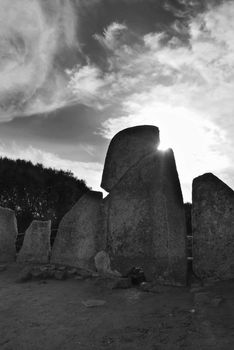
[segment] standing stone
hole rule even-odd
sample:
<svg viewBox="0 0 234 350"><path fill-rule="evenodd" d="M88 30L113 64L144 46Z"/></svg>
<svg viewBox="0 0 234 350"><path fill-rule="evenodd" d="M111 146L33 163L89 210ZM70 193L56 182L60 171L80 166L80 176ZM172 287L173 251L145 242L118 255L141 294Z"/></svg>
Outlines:
<svg viewBox="0 0 234 350"><path fill-rule="evenodd" d="M100 273L104 273L109 272L111 271L111 267L109 255L104 251L101 251L96 254L94 258L96 270Z"/></svg>
<svg viewBox="0 0 234 350"><path fill-rule="evenodd" d="M193 191L192 195L193 199L192 212L193 242L193 268L196 275L202 279L213 278L222 280L234 278L234 191L212 173L207 173L194 179L193 184Z"/></svg>
<svg viewBox="0 0 234 350"><path fill-rule="evenodd" d="M106 275L111 275L116 277L120 277L122 275L117 271L112 271L111 268L111 264L109 256L105 251L101 251L97 253L94 258L95 263L95 267L98 273Z"/></svg>
<svg viewBox="0 0 234 350"><path fill-rule="evenodd" d="M112 188L110 193L104 200L104 220L105 226L104 230L107 237L107 250L110 256L112 269L116 269L125 276L134 266L143 268L147 280L156 280L171 284L185 284L187 267L186 254L186 230L183 200L173 152L169 150L165 152L159 151L154 146L142 155L140 150L140 156L134 155L135 163L130 162L122 177L116 175L119 179ZM140 142L140 131L138 137L139 149L141 144L146 151L144 131L142 142ZM156 145L158 141L158 134L156 133L150 144ZM124 163L126 158L123 152L124 160L119 159L120 165ZM110 172L110 178L115 179L115 173ZM121 138L118 134L120 144L115 146L121 148ZM107 161L111 164L112 159L106 157ZM152 127L152 134L155 128ZM147 131L151 127L147 126ZM115 167L118 168L118 162ZM106 180L109 174L107 172ZM136 147L135 153L138 151Z"/></svg>
<svg viewBox="0 0 234 350"><path fill-rule="evenodd" d="M128 128L122 131L115 135L110 144L108 150L106 157L101 186L104 189L108 192L116 185L121 178L130 168L147 155L155 152L159 144L159 129L154 126L145 125L143 126L139 126Z"/></svg>
<svg viewBox="0 0 234 350"><path fill-rule="evenodd" d="M1 263L6 262L13 262L15 259L16 253L15 242L17 234L17 223L14 211L10 209L0 207L0 261Z"/></svg>
<svg viewBox="0 0 234 350"><path fill-rule="evenodd" d="M89 268L94 267L94 257L96 253L104 248L104 236L103 236L101 219L102 219L101 213L102 193L100 192L90 191L82 196L69 212L64 216L59 226L58 232L52 249L52 253L51 262L55 264L60 264L83 268Z"/></svg>
<svg viewBox="0 0 234 350"><path fill-rule="evenodd" d="M51 221L42 221L34 220L26 231L22 247L18 255L17 260L18 263L41 263L41 264L49 262L49 257L51 249L50 245L51 225Z"/></svg>

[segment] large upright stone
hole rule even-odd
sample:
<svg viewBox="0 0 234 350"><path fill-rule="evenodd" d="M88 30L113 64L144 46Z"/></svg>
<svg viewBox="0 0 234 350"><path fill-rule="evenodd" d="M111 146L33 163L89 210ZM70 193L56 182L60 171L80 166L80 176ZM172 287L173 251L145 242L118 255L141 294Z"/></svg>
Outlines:
<svg viewBox="0 0 234 350"><path fill-rule="evenodd" d="M90 191L81 197L77 203L73 207L63 218L59 226L58 232L53 247L51 261L52 263L84 268L90 268L94 266L94 257L98 251L104 249L104 239L101 220L102 218L101 212L102 194L101 192Z"/></svg>
<svg viewBox="0 0 234 350"><path fill-rule="evenodd" d="M234 191L212 173L207 173L194 179L193 184L192 197L193 201L192 208L193 246L193 268L196 275L202 279L215 278L222 280L234 278Z"/></svg>
<svg viewBox="0 0 234 350"><path fill-rule="evenodd" d="M17 257L17 263L48 263L51 249L50 243L51 227L51 221L42 221L34 220L26 231L25 234L23 244Z"/></svg>
<svg viewBox="0 0 234 350"><path fill-rule="evenodd" d="M143 126L138 126L126 129L122 131L115 135L110 144L106 157L101 186L104 189L108 192L117 184L122 177L132 166L145 157L145 156L155 152L159 144L159 129L154 126L145 125Z"/></svg>
<svg viewBox="0 0 234 350"><path fill-rule="evenodd" d="M14 211L10 209L0 207L0 262L12 262L15 260L16 252L15 242L17 234L17 223Z"/></svg>
<svg viewBox="0 0 234 350"><path fill-rule="evenodd" d="M105 231L107 238L107 249L111 259L111 268L125 274L134 267L142 267L148 280L157 280L169 284L186 284L186 231L185 218L182 195L174 157L172 149L165 152L159 151L155 148L153 153L142 158L135 164L130 167L116 185L112 188L111 192L104 200Z"/></svg>

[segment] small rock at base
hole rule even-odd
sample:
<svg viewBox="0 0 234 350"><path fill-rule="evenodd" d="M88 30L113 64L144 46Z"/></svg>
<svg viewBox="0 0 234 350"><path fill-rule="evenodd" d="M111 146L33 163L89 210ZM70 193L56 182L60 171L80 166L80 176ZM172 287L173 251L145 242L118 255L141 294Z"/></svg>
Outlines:
<svg viewBox="0 0 234 350"><path fill-rule="evenodd" d="M55 271L54 276L55 279L58 280L65 280L66 278L66 271Z"/></svg>
<svg viewBox="0 0 234 350"><path fill-rule="evenodd" d="M93 307L102 306L106 304L106 301L102 300L95 300L89 299L91 300L82 301L82 304L88 308Z"/></svg>
<svg viewBox="0 0 234 350"><path fill-rule="evenodd" d="M35 279L47 279L49 276L48 271L48 267L44 266L46 265L40 266L41 265L36 265L31 268L31 270L32 278Z"/></svg>
<svg viewBox="0 0 234 350"><path fill-rule="evenodd" d="M152 287L152 284L148 282L143 282L140 284L140 288L142 291L149 292Z"/></svg>
<svg viewBox="0 0 234 350"><path fill-rule="evenodd" d="M84 269L79 269L81 268L77 269L77 274L81 276L83 280L84 279L87 279L92 277L93 271Z"/></svg>

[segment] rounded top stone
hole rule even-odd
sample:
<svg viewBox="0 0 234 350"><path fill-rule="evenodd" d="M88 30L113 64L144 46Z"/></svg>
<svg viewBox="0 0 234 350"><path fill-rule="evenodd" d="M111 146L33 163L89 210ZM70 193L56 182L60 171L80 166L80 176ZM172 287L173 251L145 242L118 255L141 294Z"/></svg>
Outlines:
<svg viewBox="0 0 234 350"><path fill-rule="evenodd" d="M156 126L148 125L142 125L125 129L116 134L110 143L106 157L105 162L101 185L102 188L108 192L115 186L126 172L135 164L143 158L148 155L156 151L160 141L159 136L159 130Z"/></svg>
<svg viewBox="0 0 234 350"><path fill-rule="evenodd" d="M200 198L206 198L208 199L212 196L210 195L219 192L225 192L227 196L229 195L233 197L234 197L234 192L229 186L216 176L212 173L206 173L204 174L199 176L194 179L193 178L192 191L192 197L194 202Z"/></svg>

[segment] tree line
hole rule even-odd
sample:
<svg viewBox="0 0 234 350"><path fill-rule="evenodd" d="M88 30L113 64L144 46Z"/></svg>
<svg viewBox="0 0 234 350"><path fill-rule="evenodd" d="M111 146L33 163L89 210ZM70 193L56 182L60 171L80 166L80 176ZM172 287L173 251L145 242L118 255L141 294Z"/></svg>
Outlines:
<svg viewBox="0 0 234 350"><path fill-rule="evenodd" d="M84 194L90 190L87 186L84 180L77 179L70 171L57 170L50 168L46 168L41 164L33 165L30 161L20 160L13 160L6 158L0 158L0 206L12 209L14 210L17 218L18 228L19 233L24 233L30 224L34 219L41 220L51 220L52 223L53 239L56 233L56 230L62 218L80 198ZM191 219L191 203L185 203L185 209L187 232L188 236L192 234Z"/></svg>
<svg viewBox="0 0 234 350"><path fill-rule="evenodd" d="M33 219L42 220L52 220L52 229L56 229L63 216L65 215L83 194L90 190L87 186L84 180L79 180L69 171L57 170L50 168L46 168L41 164L34 165L29 161L19 160L13 160L6 158L0 158L0 206L12 209L14 210L17 218L18 230L22 234L28 227Z"/></svg>

